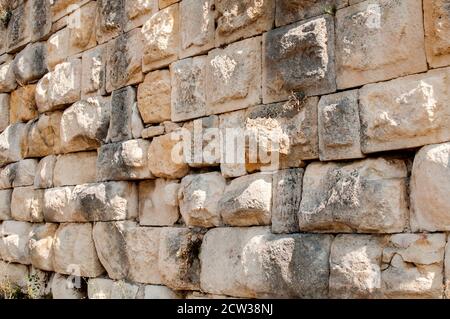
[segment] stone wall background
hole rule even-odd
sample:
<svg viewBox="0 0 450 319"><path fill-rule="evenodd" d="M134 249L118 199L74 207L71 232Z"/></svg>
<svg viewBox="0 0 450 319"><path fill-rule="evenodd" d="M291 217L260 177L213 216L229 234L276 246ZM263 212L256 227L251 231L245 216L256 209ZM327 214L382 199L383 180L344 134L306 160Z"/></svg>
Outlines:
<svg viewBox="0 0 450 319"><path fill-rule="evenodd" d="M13 284L36 297L75 298L224 298L229 297L350 298L441 298L449 295L450 247L447 234L450 224L450 0L235 0L16 0L0 18L0 286ZM260 137L279 132L282 143L276 148L267 147L266 152L281 159L275 170L260 159L252 163L244 153L245 163L229 163L220 158L198 158L185 153L183 162L175 162L170 154L177 143L170 134L183 128L193 132L197 129L245 129ZM219 147L231 142L219 138Z"/></svg>

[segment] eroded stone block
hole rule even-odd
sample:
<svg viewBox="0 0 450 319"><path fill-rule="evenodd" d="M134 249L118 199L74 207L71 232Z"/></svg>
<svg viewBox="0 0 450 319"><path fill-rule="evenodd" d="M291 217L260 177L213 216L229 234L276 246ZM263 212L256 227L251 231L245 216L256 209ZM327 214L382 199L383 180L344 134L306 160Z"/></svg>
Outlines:
<svg viewBox="0 0 450 319"><path fill-rule="evenodd" d="M11 213L11 201L12 191L11 189L7 189L5 190L0 190L0 221L9 220L12 218Z"/></svg>
<svg viewBox="0 0 450 319"><path fill-rule="evenodd" d="M30 222L12 221L4 221L0 226L0 255L4 261L23 264L27 265L31 264L31 261L28 243L29 242L32 225Z"/></svg>
<svg viewBox="0 0 450 319"><path fill-rule="evenodd" d="M54 70L55 66L65 61L65 59L69 56L70 34L69 28L66 27L53 33L47 41L47 65L49 70L52 71Z"/></svg>
<svg viewBox="0 0 450 319"><path fill-rule="evenodd" d="M106 94L106 64L107 60L106 51L106 45L102 45L94 48L90 50L83 52L82 61L82 97L85 98L93 96L104 95Z"/></svg>
<svg viewBox="0 0 450 319"><path fill-rule="evenodd" d="M36 159L27 159L17 162L16 167L15 165L14 180L12 186L15 187L31 186L33 185L38 162Z"/></svg>
<svg viewBox="0 0 450 319"><path fill-rule="evenodd" d="M10 123L10 95L8 94L0 94L0 132L4 131L7 128Z"/></svg>
<svg viewBox="0 0 450 319"><path fill-rule="evenodd" d="M0 166L4 166L10 163L16 162L22 159L26 150L26 125L21 123L16 123L8 126L0 135Z"/></svg>
<svg viewBox="0 0 450 319"><path fill-rule="evenodd" d="M96 2L92 1L86 4L73 12L68 18L69 43L68 52L68 56L71 56L96 46L96 37L95 26L96 20L97 6Z"/></svg>
<svg viewBox="0 0 450 319"><path fill-rule="evenodd" d="M41 114L38 120L33 122L29 122L27 134L26 157L29 158L46 156L59 153L61 149L61 144L60 129L62 116L63 112L57 111L55 112Z"/></svg>
<svg viewBox="0 0 450 319"><path fill-rule="evenodd" d="M117 90L112 93L111 100L111 111L110 122L107 139L107 142L119 142L132 139L132 114L133 108L136 102L136 90L132 87L129 86L124 88Z"/></svg>
<svg viewBox="0 0 450 319"><path fill-rule="evenodd" d="M440 67L450 65L450 41L448 35L450 31L450 5L447 0L439 0L437 1L425 0L423 4L424 14L425 40L426 50L428 62L431 67Z"/></svg>
<svg viewBox="0 0 450 319"><path fill-rule="evenodd" d="M145 77L144 82L139 85L137 93L137 98L139 111L144 123L146 124L153 123L161 123L165 121L170 121L171 117L171 81L170 72L167 70L160 70L148 73Z"/></svg>
<svg viewBox="0 0 450 319"><path fill-rule="evenodd" d="M28 85L26 86L22 86L17 89L11 93L9 113L10 113L9 118L11 123L23 122L27 122L39 116L35 100L35 93L36 85Z"/></svg>
<svg viewBox="0 0 450 319"><path fill-rule="evenodd" d="M98 0L97 3L98 12L97 10L97 24L96 36L99 44L104 43L120 35L123 31L124 26L125 22L126 13L125 8L125 0Z"/></svg>
<svg viewBox="0 0 450 319"><path fill-rule="evenodd" d="M34 182L34 187L37 189L44 189L53 187L53 175L57 157L54 155L50 155L41 159L36 169L35 177Z"/></svg>
<svg viewBox="0 0 450 319"><path fill-rule="evenodd" d="M44 224L37 224L33 225L30 235L29 249L30 251L31 264L35 267L45 271L54 271L53 266L53 244L54 236L58 228L58 224L46 223Z"/></svg>
<svg viewBox="0 0 450 319"><path fill-rule="evenodd" d="M96 180L96 170L97 152L79 152L71 154L61 155L57 157L53 172L53 186L56 187L77 185L90 183L94 183Z"/></svg>
<svg viewBox="0 0 450 319"><path fill-rule="evenodd" d="M14 72L16 79L19 84L24 85L38 80L48 72L46 59L47 55L47 48L45 42L38 42L29 45L18 54L16 56L14 62Z"/></svg>
<svg viewBox="0 0 450 319"><path fill-rule="evenodd" d="M79 289L73 285L70 277L62 275L55 273L52 279L51 290L53 299L86 299L86 292L81 288L85 288L83 286Z"/></svg>
<svg viewBox="0 0 450 319"><path fill-rule="evenodd" d="M125 33L133 29L141 26L154 14L158 11L158 0L125 0L125 9L127 21L125 27Z"/></svg>
<svg viewBox="0 0 450 319"><path fill-rule="evenodd" d="M13 91L17 86L17 83L15 78L14 69L14 61L12 61L12 58L7 58L5 62L3 62L0 66L0 92L5 93Z"/></svg>

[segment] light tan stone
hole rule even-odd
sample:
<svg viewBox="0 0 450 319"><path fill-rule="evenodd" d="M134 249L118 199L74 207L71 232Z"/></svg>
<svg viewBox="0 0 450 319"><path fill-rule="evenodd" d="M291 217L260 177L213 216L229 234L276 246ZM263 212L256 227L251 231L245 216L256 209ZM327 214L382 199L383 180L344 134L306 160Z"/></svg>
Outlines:
<svg viewBox="0 0 450 319"><path fill-rule="evenodd" d="M4 166L10 163L16 162L22 159L25 153L26 149L26 125L21 123L17 123L8 126L0 135L0 166Z"/></svg>
<svg viewBox="0 0 450 319"><path fill-rule="evenodd" d="M143 130L142 131L141 136L142 134L142 138L147 139L153 138L153 137L162 135L165 133L165 129L164 126L152 126L148 127Z"/></svg>
<svg viewBox="0 0 450 319"><path fill-rule="evenodd" d="M13 68L14 63L13 62L11 57L10 56L7 60L0 65L0 92L5 93L13 91L17 86L17 84L14 73Z"/></svg>
<svg viewBox="0 0 450 319"><path fill-rule="evenodd" d="M43 222L44 218L43 213L43 197L44 193L43 190L35 190L33 186L26 187L20 187L14 188L14 191L12 192L11 205L11 215L13 219L18 221L33 222Z"/></svg>
<svg viewBox="0 0 450 319"><path fill-rule="evenodd" d="M35 95L36 85L32 84L30 85L22 86L17 89L11 93L10 104L10 108L9 110L10 114L9 118L11 123L23 122L27 122L37 117L38 113L36 104L35 99Z"/></svg>
<svg viewBox="0 0 450 319"><path fill-rule="evenodd" d="M0 94L0 132L4 131L7 128L10 123L10 117L9 119L10 113L10 95L8 94Z"/></svg>
<svg viewBox="0 0 450 319"><path fill-rule="evenodd" d="M3 260L9 262L18 263L22 264L27 265L31 264L30 254L28 245L32 224L27 222L15 221L4 221L0 226L0 255Z"/></svg>
<svg viewBox="0 0 450 319"><path fill-rule="evenodd" d="M425 41L428 63L432 68L450 65L450 41L448 35L450 31L450 14L449 5L447 0L439 0L435 1L429 0L424 0L423 4L424 14Z"/></svg>
<svg viewBox="0 0 450 319"><path fill-rule="evenodd" d="M144 298L142 299L179 299L181 298L179 294L172 290L164 286L148 285L147 284L144 288Z"/></svg>
<svg viewBox="0 0 450 319"><path fill-rule="evenodd" d="M171 119L171 80L169 70L160 70L149 73L145 76L144 82L139 85L137 95L138 108L144 123L146 124L153 123L160 123Z"/></svg>
<svg viewBox="0 0 450 319"><path fill-rule="evenodd" d="M45 223L47 224L34 224L30 234L30 239L29 246L31 262L33 266L42 270L49 271L53 271L53 242L54 236L58 227L58 224Z"/></svg>
<svg viewBox="0 0 450 319"><path fill-rule="evenodd" d="M114 281L109 279L103 278L91 278L88 282L88 295L89 299L113 299L117 300L122 299L138 299L139 294L140 286L122 281Z"/></svg>
<svg viewBox="0 0 450 319"><path fill-rule="evenodd" d="M28 126L26 149L26 157L42 157L54 154L58 154L61 150L61 145L60 128L62 116L62 112L58 111L54 112L41 114L38 120L33 122L29 122Z"/></svg>
<svg viewBox="0 0 450 319"><path fill-rule="evenodd" d="M53 187L53 175L57 157L54 155L50 155L41 159L36 169L35 177L34 182L34 189L44 189Z"/></svg>
<svg viewBox="0 0 450 319"><path fill-rule="evenodd" d="M159 8L162 9L180 1L181 0L159 0Z"/></svg>
<svg viewBox="0 0 450 319"><path fill-rule="evenodd" d="M97 6L96 2L91 1L86 4L73 12L68 18L69 42L68 52L68 56L71 56L96 46L96 39L95 24L96 20Z"/></svg>
<svg viewBox="0 0 450 319"><path fill-rule="evenodd" d="M106 65L107 61L106 50L106 45L102 45L94 48L90 50L83 52L82 61L82 97L83 99L94 96L102 95L106 95L106 81Z"/></svg>
<svg viewBox="0 0 450 319"><path fill-rule="evenodd" d="M48 72L46 59L47 57L47 50L45 42L39 42L27 45L21 52L17 54L14 60L14 72L16 79L17 83L22 86L31 83L35 82ZM49 1L47 0L37 0L40 1Z"/></svg>
<svg viewBox="0 0 450 319"><path fill-rule="evenodd" d="M13 186L13 182L15 178L16 171L18 164L17 162L13 163L12 163L5 166L0 169L0 189L2 190L7 189L11 189Z"/></svg>
<svg viewBox="0 0 450 319"><path fill-rule="evenodd" d="M66 27L54 33L53 33L47 41L47 65L49 70L52 71L54 70L55 66L65 61L69 54L70 37L70 33L69 28Z"/></svg>
<svg viewBox="0 0 450 319"><path fill-rule="evenodd" d="M94 183L96 180L96 170L97 152L77 152L77 153L62 155L58 156L54 167L53 178L53 186L55 187L77 185L81 184Z"/></svg>
<svg viewBox="0 0 450 319"><path fill-rule="evenodd" d="M120 35L123 31L125 23L126 16L125 7L125 0L117 0L113 1L107 0L98 0L97 5L98 10L97 12L96 35L98 43L101 44L106 42Z"/></svg>
<svg viewBox="0 0 450 319"><path fill-rule="evenodd" d="M52 21L54 22L71 13L84 4L90 1L91 0L53 0L52 6L51 7L52 17Z"/></svg>
<svg viewBox="0 0 450 319"><path fill-rule="evenodd" d="M153 15L158 11L158 0L125 0L125 7L127 22L125 26L125 33L133 29L141 26Z"/></svg>
<svg viewBox="0 0 450 319"><path fill-rule="evenodd" d="M9 220L12 218L11 213L11 202L12 190L8 189L9 190L0 190L0 221Z"/></svg>
<svg viewBox="0 0 450 319"><path fill-rule="evenodd" d="M52 279L51 290L53 299L84 299L86 298L86 292L81 289L79 289L74 286L72 278L70 277L55 273Z"/></svg>
<svg viewBox="0 0 450 319"><path fill-rule="evenodd" d="M10 287L14 289L16 287L20 288L23 291L25 291L27 286L27 279L29 276L29 269L27 266L19 264L14 264L6 262L0 260L0 285L4 287Z"/></svg>

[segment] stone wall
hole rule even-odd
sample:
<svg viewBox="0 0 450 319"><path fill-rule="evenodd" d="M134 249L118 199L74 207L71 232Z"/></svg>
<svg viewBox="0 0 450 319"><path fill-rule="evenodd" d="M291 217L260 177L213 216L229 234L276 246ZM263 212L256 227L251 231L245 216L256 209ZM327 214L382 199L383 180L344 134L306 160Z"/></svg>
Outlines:
<svg viewBox="0 0 450 319"><path fill-rule="evenodd" d="M0 285L14 284L36 297L71 298L177 298L277 297L298 298L442 298L450 295L450 243L446 237L450 227L450 0L96 0L15 0L0 16Z"/></svg>

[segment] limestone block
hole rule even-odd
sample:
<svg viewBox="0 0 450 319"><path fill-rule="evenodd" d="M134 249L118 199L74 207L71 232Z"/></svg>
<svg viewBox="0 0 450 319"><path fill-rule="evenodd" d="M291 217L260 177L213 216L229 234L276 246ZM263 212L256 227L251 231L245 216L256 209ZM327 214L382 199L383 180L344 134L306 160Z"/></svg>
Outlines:
<svg viewBox="0 0 450 319"><path fill-rule="evenodd" d="M32 84L30 85L22 86L12 92L9 102L9 117L10 123L27 122L39 116L35 100L35 95L36 85Z"/></svg>
<svg viewBox="0 0 450 319"><path fill-rule="evenodd" d="M448 1L444 0L433 1L429 0L425 0L423 4L424 14L425 40L426 50L428 63L432 68L450 65L450 41L448 35L450 31L450 13Z"/></svg>
<svg viewBox="0 0 450 319"><path fill-rule="evenodd" d="M144 77L142 73L142 57L144 50L141 29L135 29L127 33L126 33L107 43L107 50L106 87L108 93L126 86L142 82Z"/></svg>
<svg viewBox="0 0 450 319"><path fill-rule="evenodd" d="M29 265L31 262L28 244L29 241L32 224L30 223L18 221L14 221L4 221L0 226L0 255L4 261L18 263L22 264Z"/></svg>
<svg viewBox="0 0 450 319"><path fill-rule="evenodd" d="M351 232L366 233L392 233L401 232L405 229L408 215L408 206L406 200L406 178L407 174L405 162L398 160L388 160L381 158L372 158L370 159L348 163L311 163L306 169L303 181L303 189L299 215L300 230L311 232L342 232L347 233Z"/></svg>
<svg viewBox="0 0 450 319"><path fill-rule="evenodd" d="M445 69L433 70L425 74L414 75L382 83L366 85L360 91L361 140L363 153L368 153L389 150L409 148L446 141L450 140L450 133L447 128L446 119L450 113L449 103L450 95L449 85L450 81L450 68Z"/></svg>
<svg viewBox="0 0 450 319"><path fill-rule="evenodd" d="M11 202L12 190L6 189L8 190L0 190L0 221L9 220L12 218L11 213Z"/></svg>
<svg viewBox="0 0 450 319"><path fill-rule="evenodd" d="M41 222L44 220L43 211L43 197L44 193L43 190L35 190L33 186L29 186L27 187L18 187L13 189L11 200L11 215L14 220L28 222Z"/></svg>
<svg viewBox="0 0 450 319"><path fill-rule="evenodd" d="M329 271L329 259L332 236L328 235L301 234L289 235L275 235L270 233L270 229L265 227L254 227L250 228L217 228L209 231L203 240L200 257L202 268L200 280L202 291L214 294L251 298L285 297L304 298L326 298L328 293Z"/></svg>
<svg viewBox="0 0 450 319"><path fill-rule="evenodd" d="M49 271L53 271L53 256L54 258L53 249L53 242L54 236L57 230L58 226L57 224L46 223L44 224L37 224L33 225L30 235L29 247L30 253L31 262L33 266L42 270Z"/></svg>
<svg viewBox="0 0 450 319"><path fill-rule="evenodd" d="M359 96L357 90L353 90L331 95L323 96L320 100L318 108L319 138L319 148L320 158L322 161L333 160L340 160L364 157L361 152L359 108L358 101Z"/></svg>
<svg viewBox="0 0 450 319"><path fill-rule="evenodd" d="M172 290L164 286L148 285L147 284L144 288L144 299L180 299L180 295L175 292Z"/></svg>
<svg viewBox="0 0 450 319"><path fill-rule="evenodd" d="M59 111L41 114L38 120L28 123L28 130L26 138L27 142L26 155L27 158L36 157L42 157L59 153L61 149L61 144L60 127L63 113Z"/></svg>
<svg viewBox="0 0 450 319"><path fill-rule="evenodd" d="M179 4L175 4L171 6L161 10L152 16L150 18L142 27L142 33L144 40L142 67L144 72L150 71L167 66L178 59L179 45L180 22L179 19Z"/></svg>
<svg viewBox="0 0 450 319"><path fill-rule="evenodd" d="M118 36L122 33L124 27L126 14L125 9L125 0L98 0L97 5L98 10L97 12L96 35L98 43L101 44L106 42Z"/></svg>
<svg viewBox="0 0 450 319"><path fill-rule="evenodd" d="M184 177L189 172L189 166L183 162L183 154L179 155L180 142L176 138L175 134L174 133L156 137L155 137L151 143L148 152L148 160L150 171L155 177L174 179Z"/></svg>
<svg viewBox="0 0 450 319"><path fill-rule="evenodd" d="M104 269L99 260L97 254L92 236L92 225L88 223L78 224L72 224L61 224L55 233L55 237L53 243L54 254L53 265L55 271L59 273L69 275L76 274L83 277L97 277L104 273Z"/></svg>
<svg viewBox="0 0 450 319"><path fill-rule="evenodd" d="M65 152L72 152L96 149L106 140L109 124L111 107L109 98L97 97L79 101L64 111L61 121L61 143Z"/></svg>
<svg viewBox="0 0 450 319"><path fill-rule="evenodd" d="M14 62L9 59L8 59L0 65L0 92L4 93L13 91L17 86L17 83L15 78L14 69Z"/></svg>
<svg viewBox="0 0 450 319"><path fill-rule="evenodd" d="M125 25L125 33L135 28L140 27L154 14L158 11L158 0L125 0L125 9L127 21Z"/></svg>
<svg viewBox="0 0 450 319"><path fill-rule="evenodd" d="M172 121L177 122L204 116L206 115L206 76L207 56L199 56L178 61L170 65L172 83L171 104L171 113Z"/></svg>
<svg viewBox="0 0 450 319"><path fill-rule="evenodd" d="M69 54L70 37L70 33L69 28L66 27L53 33L47 41L47 66L50 71L54 70L55 66L65 61Z"/></svg>
<svg viewBox="0 0 450 319"><path fill-rule="evenodd" d="M53 173L53 186L56 187L77 185L81 184L94 183L96 180L96 170L97 152L79 152L71 154L61 155L57 157Z"/></svg>
<svg viewBox="0 0 450 319"><path fill-rule="evenodd" d="M76 288L73 284L71 277L66 276L56 273L55 273L52 279L51 290L53 299L86 299L86 294L84 290Z"/></svg>
<svg viewBox="0 0 450 319"><path fill-rule="evenodd" d="M71 56L94 47L97 44L96 39L95 25L96 19L97 7L96 2L90 1L85 5L74 11L68 18L69 43L68 52L68 56Z"/></svg>
<svg viewBox="0 0 450 319"><path fill-rule="evenodd" d="M0 132L4 131L8 126L10 123L10 95L8 94L0 94Z"/></svg>
<svg viewBox="0 0 450 319"><path fill-rule="evenodd" d="M165 131L165 130L164 126L152 126L145 128L142 132L142 138L147 139L154 138L152 137L163 135Z"/></svg>
<svg viewBox="0 0 450 319"><path fill-rule="evenodd" d="M236 179L232 180L230 184L226 186L224 193L218 204L218 208L223 220L224 224L234 226L270 225L271 221L272 185L272 174L257 173L251 175L243 176Z"/></svg>
<svg viewBox="0 0 450 319"><path fill-rule="evenodd" d="M124 281L114 281L109 279L103 278L91 278L88 282L88 295L89 299L116 299L114 300L123 299L139 299L138 297L140 286L138 285L128 283Z"/></svg>
<svg viewBox="0 0 450 319"><path fill-rule="evenodd" d="M183 58L204 53L208 51L214 47L214 34L215 30L214 19L214 0L183 0L180 4L180 58Z"/></svg>
<svg viewBox="0 0 450 319"><path fill-rule="evenodd" d="M446 234L397 234L391 236L389 243L383 251L382 262L382 272L381 276L382 284L382 291L385 298L442 298L443 292L443 272L444 254L446 239Z"/></svg>
<svg viewBox="0 0 450 319"><path fill-rule="evenodd" d="M274 23L275 9L275 0L261 0L263 1L249 0L241 1L237 2L232 0L215 0L216 13L215 22L217 24L215 37L216 47L220 46L224 44L234 42L239 39L251 37L262 33L271 29Z"/></svg>
<svg viewBox="0 0 450 319"><path fill-rule="evenodd" d="M51 6L52 0L35 0L33 1L27 1L31 11L31 16L29 21L31 24L31 41L34 42L46 39L51 31L52 25Z"/></svg>
<svg viewBox="0 0 450 319"><path fill-rule="evenodd" d="M410 74L426 71L427 67L424 46L424 38L422 4L420 0L407 1L369 0L337 11L336 18L336 61L337 85L339 89L359 86L367 83L383 81Z"/></svg>
<svg viewBox="0 0 450 319"><path fill-rule="evenodd" d="M82 99L93 96L106 95L106 66L107 60L106 49L106 45L102 45L94 48L90 50L83 52L82 59Z"/></svg>
<svg viewBox="0 0 450 319"><path fill-rule="evenodd" d="M141 226L172 226L179 220L178 203L178 195L179 183L172 181L161 179L157 179L153 181L146 181L139 183L139 221Z"/></svg>
<svg viewBox="0 0 450 319"><path fill-rule="evenodd" d="M203 227L207 228L221 225L221 218L218 205L225 189L226 183L225 179L220 173L214 172L195 175L189 175L183 178L181 182L178 197L180 205L180 212L187 226L192 227Z"/></svg>
<svg viewBox="0 0 450 319"><path fill-rule="evenodd" d="M27 286L27 279L29 276L29 270L27 266L19 264L14 264L6 262L0 260L0 286L9 286L21 288L21 290L25 290Z"/></svg>
<svg viewBox="0 0 450 319"><path fill-rule="evenodd" d="M241 110L233 112L227 113L219 115L219 126L221 137L221 157L220 166L222 175L227 178L239 177L247 174L245 162L246 162L245 155L245 142L242 138L241 132L245 129L246 114L245 110Z"/></svg>
<svg viewBox="0 0 450 319"><path fill-rule="evenodd" d="M30 44L18 54L16 56L14 60L14 66L13 68L16 80L19 84L23 85L34 82L38 80L44 75L48 72L46 59L47 51L45 42L38 42L36 43Z"/></svg>
<svg viewBox="0 0 450 319"><path fill-rule="evenodd" d="M52 6L51 7L52 17L52 21L54 22L69 14L84 4L90 1L91 0L53 0Z"/></svg>
<svg viewBox="0 0 450 319"><path fill-rule="evenodd" d="M256 37L231 44L224 49L219 48L209 52L206 73L207 110L207 114L215 114L228 112L258 104L261 100L261 37Z"/></svg>
<svg viewBox="0 0 450 319"><path fill-rule="evenodd" d="M177 290L199 290L200 286L200 260L198 255L200 250L204 233L202 231L198 231L185 228L174 228L169 227L161 229L160 237L159 258L158 262L161 275L162 283L172 289Z"/></svg>
<svg viewBox="0 0 450 319"><path fill-rule="evenodd" d="M39 162L35 159L26 159L18 162L15 168L14 179L12 186L15 187L32 186L34 182L35 175L37 168Z"/></svg>
<svg viewBox="0 0 450 319"><path fill-rule="evenodd" d="M16 123L8 126L0 135L0 166L4 166L9 163L16 162L22 159L25 152L26 146L26 125L21 123Z"/></svg>
<svg viewBox="0 0 450 319"><path fill-rule="evenodd" d="M109 129L108 131L107 142L113 142L111 143L119 142L132 139L132 113L133 107L136 102L136 90L132 87L129 86L112 92L111 101L111 112Z"/></svg>
<svg viewBox="0 0 450 319"><path fill-rule="evenodd" d="M13 186L13 182L15 178L17 166L18 166L18 162L16 162L5 166L0 169L0 189L2 190L7 189L11 189Z"/></svg>
<svg viewBox="0 0 450 319"><path fill-rule="evenodd" d="M53 188L53 179L54 169L56 162L57 157L54 155L50 155L41 159L36 169L34 183L34 188L39 189Z"/></svg>
<svg viewBox="0 0 450 319"><path fill-rule="evenodd" d="M7 31L8 33L7 27L6 25L2 23L0 26L0 55L2 55L6 52L7 46L7 40L6 42L7 36Z"/></svg>
<svg viewBox="0 0 450 319"><path fill-rule="evenodd" d="M162 9L180 1L181 0L159 0L159 8Z"/></svg>
<svg viewBox="0 0 450 319"><path fill-rule="evenodd" d="M334 27L333 16L325 15L310 20L275 29L264 34L263 39L263 96L264 104L285 100L294 93L300 93L310 96L330 93L336 91L335 74L334 47Z"/></svg>
<svg viewBox="0 0 450 319"><path fill-rule="evenodd" d="M131 140L120 143L107 144L100 148L96 165L97 167L97 181L120 180L133 180L148 179L153 177L148 166L148 150L150 142L140 139L138 140Z"/></svg>
<svg viewBox="0 0 450 319"><path fill-rule="evenodd" d="M153 123L160 123L166 121L170 121L171 117L171 81L170 72L167 70L160 70L148 73L145 77L144 82L139 85L137 93L137 98L139 111L144 123L146 124Z"/></svg>

